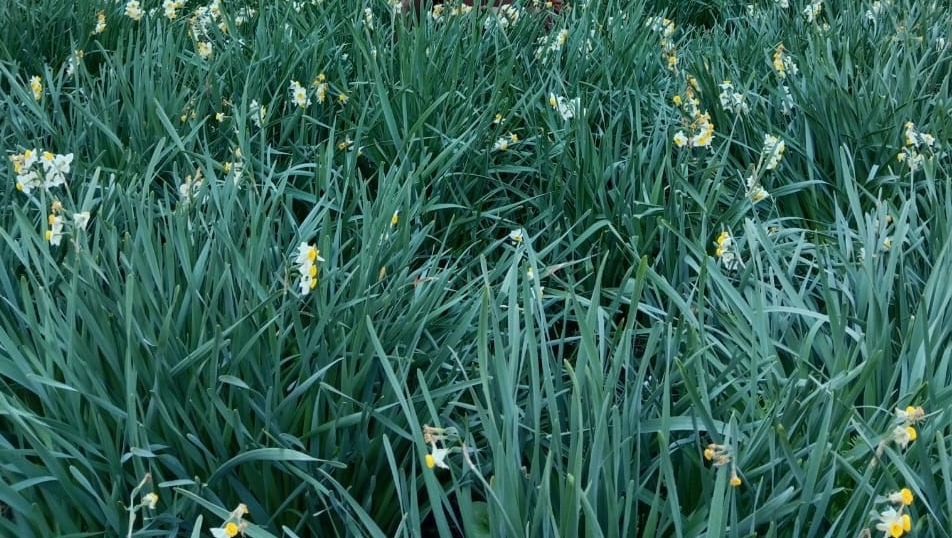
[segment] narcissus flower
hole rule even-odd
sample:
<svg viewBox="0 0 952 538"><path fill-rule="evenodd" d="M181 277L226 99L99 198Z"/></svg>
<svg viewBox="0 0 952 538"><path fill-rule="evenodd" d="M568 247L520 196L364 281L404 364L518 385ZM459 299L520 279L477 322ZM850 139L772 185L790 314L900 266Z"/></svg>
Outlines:
<svg viewBox="0 0 952 538"><path fill-rule="evenodd" d="M316 263L325 261L320 255L319 250L313 245L303 242L298 245L298 252L295 261L296 266L299 276L299 290L302 295L308 295L311 290L315 288L318 282L318 272Z"/></svg>
<svg viewBox="0 0 952 538"><path fill-rule="evenodd" d="M890 493L887 498L890 502L897 505L906 506L911 505L914 499L913 494L909 488L902 488L901 490Z"/></svg>
<svg viewBox="0 0 952 538"><path fill-rule="evenodd" d="M134 21L140 21L142 17L143 13L139 0L129 0L125 6L125 15L130 18Z"/></svg>
<svg viewBox="0 0 952 538"><path fill-rule="evenodd" d="M43 89L42 80L40 76L31 77L29 85L32 92L33 96L36 101L40 101L42 99L42 95Z"/></svg>
<svg viewBox="0 0 952 538"><path fill-rule="evenodd" d="M779 164L786 149L784 141L776 137L769 134L765 134L762 155L766 160L766 170L774 170Z"/></svg>
<svg viewBox="0 0 952 538"><path fill-rule="evenodd" d="M78 213L74 213L72 217L73 219L73 224L75 228L81 230L85 230L91 217L89 210Z"/></svg>
<svg viewBox="0 0 952 538"><path fill-rule="evenodd" d="M239 506L234 510L220 527L209 529L214 538L232 538L240 533L243 534L248 524L242 517L248 513L247 507L243 504L239 504Z"/></svg>
<svg viewBox="0 0 952 538"><path fill-rule="evenodd" d="M157 494L153 492L143 495L142 501L142 505L152 510L156 508L159 498Z"/></svg>
<svg viewBox="0 0 952 538"><path fill-rule="evenodd" d="M178 16L177 10L183 8L185 3L181 0L165 0L162 5L165 16L170 20L175 20Z"/></svg>
<svg viewBox="0 0 952 538"><path fill-rule="evenodd" d="M514 133L510 133L504 137L500 137L495 143L493 147L493 151L506 151L510 149L511 145L517 143L519 139L518 135Z"/></svg>
<svg viewBox="0 0 952 538"><path fill-rule="evenodd" d="M98 11L96 19L97 20L96 25L92 33L95 34L100 34L104 32L106 28L106 17L104 11Z"/></svg>
<svg viewBox="0 0 952 538"><path fill-rule="evenodd" d="M911 517L907 514L903 514L901 511L894 508L888 508L879 514L880 521L876 526L877 530L883 531L885 537L899 538L905 533L911 530Z"/></svg>
<svg viewBox="0 0 952 538"><path fill-rule="evenodd" d="M724 80L719 86L722 90L719 96L719 100L723 109L737 115L745 114L749 112L749 107L743 94L736 91L730 80Z"/></svg>
<svg viewBox="0 0 952 538"><path fill-rule="evenodd" d="M50 152L44 152L41 157L41 161L44 169L45 178L44 187L50 188L62 185L66 183L66 174L70 173L70 168L73 157L73 153L65 154L53 154Z"/></svg>
<svg viewBox="0 0 952 538"><path fill-rule="evenodd" d="M449 449L443 448L438 448L434 442L432 445L432 452L427 454L425 457L426 464L428 468L433 469L437 467L444 469L449 469L449 466L444 462L449 452Z"/></svg>
<svg viewBox="0 0 952 538"><path fill-rule="evenodd" d="M251 121L256 127L260 128L265 120L267 113L267 107L261 104L256 100L252 100L249 106L249 112Z"/></svg>
<svg viewBox="0 0 952 538"><path fill-rule="evenodd" d="M306 90L298 81L292 80L289 86L291 97L293 104L303 109L307 107L311 102Z"/></svg>
<svg viewBox="0 0 952 538"><path fill-rule="evenodd" d="M913 441L917 438L917 433L914 427L910 425L899 425L894 428L891 435L893 442L903 449L907 448L909 443Z"/></svg>
<svg viewBox="0 0 952 538"><path fill-rule="evenodd" d="M197 52L200 58L204 60L209 59L212 55L213 50L210 42L206 41L199 41L196 45Z"/></svg>
<svg viewBox="0 0 952 538"><path fill-rule="evenodd" d="M52 213L48 215L48 220L49 228L46 232L45 236L47 241L53 246L57 246L61 244L63 233L63 224L64 226L63 216Z"/></svg>
<svg viewBox="0 0 952 538"><path fill-rule="evenodd" d="M573 118L578 113L580 105L580 101L578 97L571 99L569 99L563 96L556 96L554 93L549 95L549 105L557 110L564 120L568 120Z"/></svg>
<svg viewBox="0 0 952 538"><path fill-rule="evenodd" d="M782 43L775 48L773 56L773 66L779 77L783 79L790 75L796 75L799 73L798 66L790 55L786 51Z"/></svg>

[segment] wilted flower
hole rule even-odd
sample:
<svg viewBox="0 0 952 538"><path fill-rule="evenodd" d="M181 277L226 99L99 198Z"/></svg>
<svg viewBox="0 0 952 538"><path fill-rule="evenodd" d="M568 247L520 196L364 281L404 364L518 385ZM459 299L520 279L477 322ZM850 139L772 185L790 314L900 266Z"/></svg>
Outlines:
<svg viewBox="0 0 952 538"><path fill-rule="evenodd" d="M704 448L703 455L705 459L712 462L716 466L720 466L725 465L731 462L732 456L730 447L722 444L710 443Z"/></svg>
<svg viewBox="0 0 952 538"><path fill-rule="evenodd" d="M904 409L896 408L895 413L896 417L903 423L908 424L915 424L923 420L925 416L925 410L920 406L915 407L911 406L908 406Z"/></svg>

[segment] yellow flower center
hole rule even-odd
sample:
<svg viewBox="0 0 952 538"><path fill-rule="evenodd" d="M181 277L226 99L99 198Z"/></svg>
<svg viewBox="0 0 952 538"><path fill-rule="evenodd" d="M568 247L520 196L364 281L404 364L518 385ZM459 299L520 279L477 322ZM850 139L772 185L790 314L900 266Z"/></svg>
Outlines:
<svg viewBox="0 0 952 538"><path fill-rule="evenodd" d="M432 454L427 454L425 457L425 461L428 468L433 469L435 466L435 460Z"/></svg>
<svg viewBox="0 0 952 538"><path fill-rule="evenodd" d="M237 524L233 522L229 522L224 525L225 534L229 537L233 537L237 535L239 531L239 528Z"/></svg>

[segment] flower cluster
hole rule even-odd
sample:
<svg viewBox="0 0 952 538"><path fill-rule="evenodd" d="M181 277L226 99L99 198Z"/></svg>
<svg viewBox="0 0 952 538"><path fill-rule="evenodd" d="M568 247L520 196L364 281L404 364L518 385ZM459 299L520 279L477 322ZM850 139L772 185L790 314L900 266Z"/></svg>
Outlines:
<svg viewBox="0 0 952 538"><path fill-rule="evenodd" d="M290 83L289 88L292 103L296 106L303 109L310 105L311 101L306 89L296 80L292 80Z"/></svg>
<svg viewBox="0 0 952 538"><path fill-rule="evenodd" d="M303 242L298 247L297 255L295 259L296 268L300 277L299 282L299 290L302 295L308 295L311 290L315 288L318 282L318 272L316 263L325 261L320 255L320 251L313 245Z"/></svg>
<svg viewBox="0 0 952 538"><path fill-rule="evenodd" d="M374 16L373 11L370 7L363 9L362 18L362 25L370 31L373 31L374 27Z"/></svg>
<svg viewBox="0 0 952 538"><path fill-rule="evenodd" d="M326 81L326 77L324 73L319 73L313 82L312 86L315 92L315 96L318 102L322 104L325 102L327 93L328 86Z"/></svg>
<svg viewBox="0 0 952 538"><path fill-rule="evenodd" d="M876 529L882 531L885 538L898 538L911 530L912 519L910 515L903 512L907 507L911 506L914 500L914 496L912 492L909 488L903 488L889 494L880 500L887 502L891 505L878 513L874 513L874 517L878 518Z"/></svg>
<svg viewBox="0 0 952 538"><path fill-rule="evenodd" d="M129 0L126 4L124 10L125 15L131 19L137 22L141 20L143 13L139 0Z"/></svg>
<svg viewBox="0 0 952 538"><path fill-rule="evenodd" d="M235 184L238 184L241 180L244 169L243 155L240 148L235 148L233 152L234 159L223 163L223 170L226 175L230 176Z"/></svg>
<svg viewBox="0 0 952 538"><path fill-rule="evenodd" d="M73 77L75 74L77 68L82 60L84 53L83 49L78 49L71 54L67 60L66 64L65 73L67 77Z"/></svg>
<svg viewBox="0 0 952 538"><path fill-rule="evenodd" d="M719 259L728 270L733 270L742 264L734 246L733 236L727 230L723 230L718 236L715 242L715 257Z"/></svg>
<svg viewBox="0 0 952 538"><path fill-rule="evenodd" d="M878 501L887 503L891 505L879 512L873 511L871 516L878 520L875 525L876 529L883 532L883 538L898 538L909 532L912 526L912 518L905 511L914 501L913 492L908 488L902 488L898 491L894 491L883 497L878 497ZM922 406L908 406L903 409L899 408L895 409L894 413L898 423L878 446L873 463L877 461L882 454L888 442L893 442L903 450L907 448L909 443L916 440L918 435L915 426L925 419L926 414Z"/></svg>
<svg viewBox="0 0 952 538"><path fill-rule="evenodd" d="M703 455L706 460L711 462L716 467L731 465L731 477L729 482L732 487L737 487L741 485L742 481L738 475L731 448L730 446L722 444L711 443L703 450Z"/></svg>
<svg viewBox="0 0 952 538"><path fill-rule="evenodd" d="M507 136L501 137L495 141L493 148L492 147L493 151L508 151L512 144L519 142L519 138L517 134L513 133L509 133Z"/></svg>
<svg viewBox="0 0 952 538"><path fill-rule="evenodd" d="M564 120L572 119L580 111L580 101L578 97L571 99L569 99L563 96L557 96L553 93L550 93L548 101L549 105L553 108L556 109Z"/></svg>
<svg viewBox="0 0 952 538"><path fill-rule="evenodd" d="M772 59L773 66L779 78L786 79L788 75L794 76L798 74L799 70L797 65L793 59L787 51L782 43L779 43L775 49Z"/></svg>
<svg viewBox="0 0 952 538"><path fill-rule="evenodd" d="M252 100L249 106L249 112L251 121L256 127L261 128L267 116L267 108L265 105L261 105L257 100Z"/></svg>
<svg viewBox="0 0 952 538"><path fill-rule="evenodd" d="M101 34L105 31L106 27L106 17L104 11L98 11L96 18L96 24L92 33L95 35Z"/></svg>
<svg viewBox="0 0 952 538"><path fill-rule="evenodd" d="M510 4L506 4L497 7L486 21L485 26L486 30L496 27L506 30L513 26L518 22L522 15L522 9Z"/></svg>
<svg viewBox="0 0 952 538"><path fill-rule="evenodd" d="M248 526L248 522L244 520L244 516L248 514L248 510L245 504L241 503L230 513L228 518L219 527L209 529L214 538L232 538L240 533L243 535Z"/></svg>
<svg viewBox="0 0 952 538"><path fill-rule="evenodd" d="M544 64L546 62L550 53L556 53L562 50L566 43L569 33L568 29L564 28L556 34L547 34L537 39L539 45L535 52L535 57L541 59Z"/></svg>
<svg viewBox="0 0 952 538"><path fill-rule="evenodd" d="M178 16L178 10L184 7L184 0L164 0L162 7L163 8L165 17L171 20L175 20Z"/></svg>
<svg viewBox="0 0 952 538"><path fill-rule="evenodd" d="M754 203L756 203L770 196L769 192L763 188L760 181L764 172L776 169L779 164L786 149L785 142L777 137L765 133L763 145L757 165L753 169L752 173L745 179L746 197Z"/></svg>
<svg viewBox="0 0 952 538"><path fill-rule="evenodd" d="M802 13L805 19L808 23L812 23L816 22L822 10L822 0L814 0L805 7Z"/></svg>
<svg viewBox="0 0 952 538"><path fill-rule="evenodd" d="M660 35L660 46L662 58L669 70L676 72L678 63L677 50L671 38L675 30L675 25L673 21L669 19L661 17L652 17L646 22L646 26L656 33Z"/></svg>
<svg viewBox="0 0 952 538"><path fill-rule="evenodd" d="M897 159L901 162L906 162L911 171L915 171L919 169L925 160L921 151L932 151L935 143L935 139L931 134L918 131L912 121L907 121L904 126L905 140L905 144L897 155Z"/></svg>
<svg viewBox="0 0 952 538"><path fill-rule="evenodd" d="M719 96L720 103L723 109L736 115L742 115L749 112L749 107L745 99L745 95L736 91L730 80L724 80L719 86L722 90Z"/></svg>
<svg viewBox="0 0 952 538"><path fill-rule="evenodd" d="M311 84L310 90L302 85L296 80L291 81L289 85L290 100L293 106L301 108L306 108L312 103L311 96L320 104L324 104L327 100L328 94L330 87L325 74L321 72L315 78ZM342 105L346 104L349 98L344 91L338 91L336 98L338 102Z"/></svg>
<svg viewBox="0 0 952 538"><path fill-rule="evenodd" d="M212 56L213 50L211 42L207 41L197 41L196 44L196 51L200 58L204 60L208 59Z"/></svg>
<svg viewBox="0 0 952 538"><path fill-rule="evenodd" d="M46 151L41 154L35 149L28 149L22 153L10 156L16 176L16 189L29 195L34 188L41 188L45 191L66 184L66 177L70 170L73 154L56 154ZM35 166L39 162L41 167Z"/></svg>
<svg viewBox="0 0 952 538"><path fill-rule="evenodd" d="M872 22L876 22L881 14L889 7L891 3L890 0L880 1L882 0L875 0L871 5L869 9L865 13L865 17L868 21Z"/></svg>
<svg viewBox="0 0 952 538"><path fill-rule="evenodd" d="M201 170L196 170L194 177L190 174L186 176L183 183L179 187L179 194L183 201L183 202L188 203L194 200L199 192L203 183Z"/></svg>
<svg viewBox="0 0 952 538"><path fill-rule="evenodd" d="M445 461L452 448L447 448L447 444L452 443L454 444L459 442L459 436L456 428L451 427L447 428L432 427L428 425L423 425L423 435L424 443L430 445L432 451L425 456L426 466L431 469L437 468L450 469Z"/></svg>
<svg viewBox="0 0 952 538"><path fill-rule="evenodd" d="M58 201L54 201L51 207L51 211L46 219L49 227L45 233L45 239L53 246L59 246L61 242L63 233L64 220L62 216L63 209L62 204Z"/></svg>
<svg viewBox="0 0 952 538"><path fill-rule="evenodd" d="M895 414L900 423L894 427L891 433L891 440L902 449L906 449L909 443L916 440L918 434L914 426L919 422L924 419L925 414L922 407L916 407L908 406L905 410L897 409Z"/></svg>
<svg viewBox="0 0 952 538"><path fill-rule="evenodd" d="M39 101L42 99L43 91L42 78L39 76L33 76L30 80L29 85L35 101Z"/></svg>
<svg viewBox="0 0 952 538"><path fill-rule="evenodd" d="M785 142L777 137L765 133L763 149L761 155L762 160L766 158L766 170L772 170L776 168L781 160L786 147Z"/></svg>
<svg viewBox="0 0 952 538"><path fill-rule="evenodd" d="M701 112L700 107L700 101L696 96L695 91L698 85L693 77L688 76L688 83L683 96L677 94L672 101L680 108L682 115L682 126L690 132L691 136L685 133L684 129L677 131L673 138L674 144L678 147L710 147L713 140L714 128L710 115L707 111Z"/></svg>

